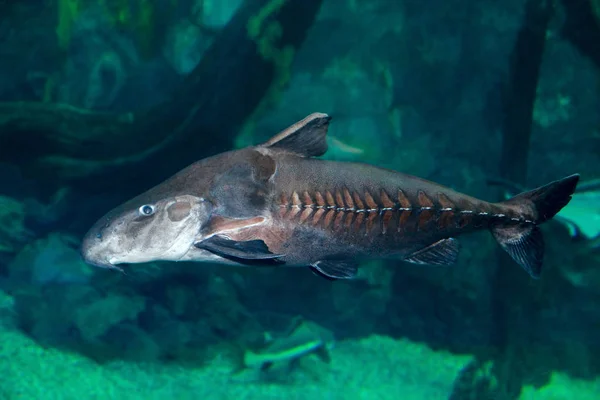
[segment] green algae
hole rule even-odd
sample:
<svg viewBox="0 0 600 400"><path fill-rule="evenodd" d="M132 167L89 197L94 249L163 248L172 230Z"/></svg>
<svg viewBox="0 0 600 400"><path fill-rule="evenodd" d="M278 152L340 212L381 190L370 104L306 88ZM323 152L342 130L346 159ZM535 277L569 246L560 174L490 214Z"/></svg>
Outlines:
<svg viewBox="0 0 600 400"><path fill-rule="evenodd" d="M215 352L213 359L204 366L192 367L173 364L116 361L100 365L77 354L62 352L54 348L43 348L17 330L5 329L0 331L0 373L3 378L0 382L0 397L28 399L81 399L82 392L89 399L162 399L166 398L219 400L224 399L318 399L323 397L346 399L412 399L446 400L455 378L461 369L472 358L433 350L424 345L380 336L339 342L333 350L331 364L324 364L314 357L303 358L301 367L295 370L288 383L284 385L271 382L235 381L230 374L235 362L223 352Z"/></svg>
<svg viewBox="0 0 600 400"><path fill-rule="evenodd" d="M519 400L597 400L600 396L600 377L593 381L589 381L573 378L558 372L553 372L549 383L539 388L527 385L523 389Z"/></svg>

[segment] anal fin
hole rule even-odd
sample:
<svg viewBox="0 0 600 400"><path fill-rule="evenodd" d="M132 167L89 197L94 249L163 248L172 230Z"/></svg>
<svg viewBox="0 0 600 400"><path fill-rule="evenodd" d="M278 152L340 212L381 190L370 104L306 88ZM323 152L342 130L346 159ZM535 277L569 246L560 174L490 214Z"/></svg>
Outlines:
<svg viewBox="0 0 600 400"><path fill-rule="evenodd" d="M539 227L535 225L517 225L504 227L498 226L491 229L493 235L502 248L534 279L538 279L541 273L544 251L544 242L542 233Z"/></svg>
<svg viewBox="0 0 600 400"><path fill-rule="evenodd" d="M264 241L260 240L238 241L215 235L205 240L200 241L194 244L198 248L203 249L225 258L232 259L239 262L242 260L271 260L283 257L281 254L275 254L270 251Z"/></svg>
<svg viewBox="0 0 600 400"><path fill-rule="evenodd" d="M403 260L404 261L416 264L441 265L452 265L457 261L460 248L458 240L451 238L446 238L438 241L410 255Z"/></svg>
<svg viewBox="0 0 600 400"><path fill-rule="evenodd" d="M316 262L310 266L313 273L324 278L329 280L348 279L352 279L356 277L358 269L358 265L354 262L342 260L324 260Z"/></svg>

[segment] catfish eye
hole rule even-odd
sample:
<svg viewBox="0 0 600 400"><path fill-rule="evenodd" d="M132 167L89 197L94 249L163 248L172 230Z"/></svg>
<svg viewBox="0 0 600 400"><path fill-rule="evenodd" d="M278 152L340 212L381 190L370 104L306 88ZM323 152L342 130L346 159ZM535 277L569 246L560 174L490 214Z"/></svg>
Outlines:
<svg viewBox="0 0 600 400"><path fill-rule="evenodd" d="M153 206L149 205L142 205L138 210L139 214L145 216L149 216L153 214L155 210Z"/></svg>

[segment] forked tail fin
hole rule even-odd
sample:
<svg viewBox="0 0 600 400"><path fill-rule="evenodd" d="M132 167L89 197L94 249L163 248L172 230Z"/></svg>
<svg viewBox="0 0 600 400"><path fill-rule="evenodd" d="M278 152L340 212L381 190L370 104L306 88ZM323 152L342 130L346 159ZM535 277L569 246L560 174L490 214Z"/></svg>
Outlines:
<svg viewBox="0 0 600 400"><path fill-rule="evenodd" d="M569 203L579 180L579 174L574 174L535 189L521 193L502 203L504 205L516 208L531 216L532 220L526 220L513 224L502 224L494 225L491 229L493 235L504 250L535 279L539 278L543 262L544 244L542 233L538 226L552 218L564 207Z"/></svg>

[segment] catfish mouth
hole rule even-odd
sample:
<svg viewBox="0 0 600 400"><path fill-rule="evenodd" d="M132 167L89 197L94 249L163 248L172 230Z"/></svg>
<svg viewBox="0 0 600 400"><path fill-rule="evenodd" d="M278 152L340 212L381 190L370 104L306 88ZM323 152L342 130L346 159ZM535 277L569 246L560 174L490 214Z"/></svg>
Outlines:
<svg viewBox="0 0 600 400"><path fill-rule="evenodd" d="M82 251L81 254L83 260L88 264L95 267L110 269L121 269L115 265L110 259L99 258L95 258L85 251Z"/></svg>
<svg viewBox="0 0 600 400"><path fill-rule="evenodd" d="M114 258L112 258L108 260L108 264L110 264L105 268L114 269L123 269L120 267L126 267L130 265L129 263L125 262L120 262Z"/></svg>
<svg viewBox="0 0 600 400"><path fill-rule="evenodd" d="M84 261L88 264L95 267L103 268L107 268L109 269L114 268L114 265L108 261L92 260L84 256L83 257Z"/></svg>
<svg viewBox="0 0 600 400"><path fill-rule="evenodd" d="M103 253L94 247L97 246L97 241L101 239L95 235L93 235L97 237L89 237L92 235L88 234L84 239L81 247L80 254L84 262L92 266L101 268L123 270L115 264L121 265L115 257L105 256L100 255Z"/></svg>
<svg viewBox="0 0 600 400"><path fill-rule="evenodd" d="M106 267L106 268L119 271L120 272L124 273L124 268L128 267L129 265L129 263L119 263L115 264L111 263L109 267Z"/></svg>
<svg viewBox="0 0 600 400"><path fill-rule="evenodd" d="M129 263L124 262L122 263L118 262L115 258L110 258L106 260L95 260L84 257L84 261L89 264L96 267L113 270L116 270L120 272L124 272L124 268L129 266Z"/></svg>
<svg viewBox="0 0 600 400"><path fill-rule="evenodd" d="M94 245L93 240L89 232L85 237L82 244L80 248L80 255L84 262L92 266L102 268L109 268L113 267L109 260L103 257L99 257L94 250Z"/></svg>

